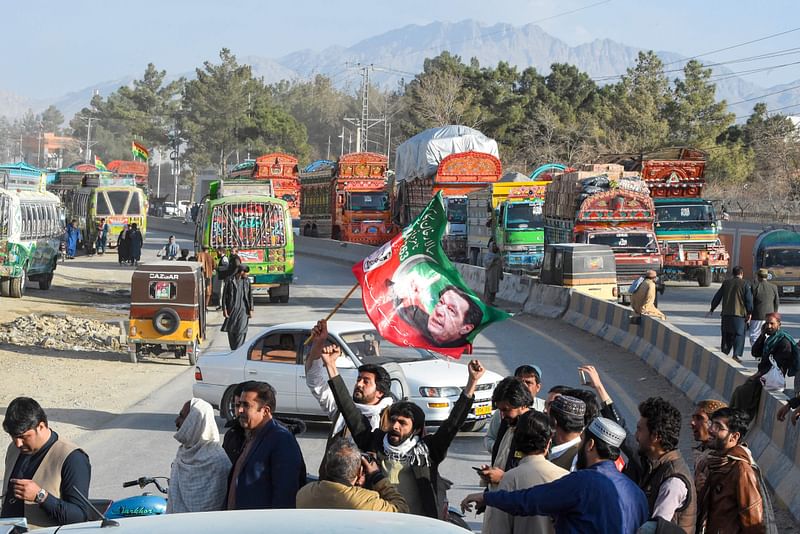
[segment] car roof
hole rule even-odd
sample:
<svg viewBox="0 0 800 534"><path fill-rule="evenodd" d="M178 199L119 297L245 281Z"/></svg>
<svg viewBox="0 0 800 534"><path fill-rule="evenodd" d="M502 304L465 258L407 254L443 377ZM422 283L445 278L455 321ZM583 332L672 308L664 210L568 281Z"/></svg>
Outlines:
<svg viewBox="0 0 800 534"><path fill-rule="evenodd" d="M375 326L368 322L350 321L328 321L327 325L329 333L339 335L345 333L356 331L371 330L375 330ZM267 328L267 330L279 329L296 330L311 330L316 325L316 321L297 321L299 322L283 323L273 325Z"/></svg>
<svg viewBox="0 0 800 534"><path fill-rule="evenodd" d="M112 528L114 533L146 533L157 532L165 534L190 532L197 533L216 533L225 531L262 532L268 524L270 531L292 534L318 534L322 532L337 534L357 532L379 532L383 534L407 534L410 530L418 534L457 534L465 531L451 524L427 517L399 513L347 510L276 509L272 510L252 510L170 514L129 518L117 520L120 526ZM101 521L59 526L59 533L87 533L100 531ZM53 528L38 532L54 532Z"/></svg>

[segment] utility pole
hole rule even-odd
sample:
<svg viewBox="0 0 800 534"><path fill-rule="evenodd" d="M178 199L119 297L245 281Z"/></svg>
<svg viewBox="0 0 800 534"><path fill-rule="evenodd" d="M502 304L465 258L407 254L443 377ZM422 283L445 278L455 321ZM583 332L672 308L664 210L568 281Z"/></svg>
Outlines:
<svg viewBox="0 0 800 534"><path fill-rule="evenodd" d="M86 122L87 124L86 146L85 149L85 163L91 163L91 147L98 143L94 142L91 142L91 133L92 121L97 121L100 119L90 116L79 116L78 118Z"/></svg>
<svg viewBox="0 0 800 534"><path fill-rule="evenodd" d="M367 65L363 65L357 63L350 68L358 68L362 77L361 94L361 114L359 118L345 118L343 119L357 127L356 139L357 151L364 152L368 151L368 132L370 128L384 121L384 119L373 119L369 118L369 101L370 73L374 68L373 64Z"/></svg>
<svg viewBox="0 0 800 534"><path fill-rule="evenodd" d="M331 139L331 138L330 134L328 137L327 148L326 160L330 160Z"/></svg>

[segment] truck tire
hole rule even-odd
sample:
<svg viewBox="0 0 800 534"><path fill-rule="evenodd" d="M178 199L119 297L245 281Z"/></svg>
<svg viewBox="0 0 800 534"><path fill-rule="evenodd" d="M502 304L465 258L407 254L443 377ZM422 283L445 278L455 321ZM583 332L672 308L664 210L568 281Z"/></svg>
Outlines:
<svg viewBox="0 0 800 534"><path fill-rule="evenodd" d="M51 272L41 276L38 281L39 289L42 290L46 290L50 289L54 275L55 273Z"/></svg>
<svg viewBox="0 0 800 534"><path fill-rule="evenodd" d="M10 279L9 290L9 296L13 298L22 298L24 294L26 283L27 274L24 269L20 277Z"/></svg>
<svg viewBox="0 0 800 534"><path fill-rule="evenodd" d="M697 280L700 287L710 287L712 279L712 273L709 267L698 270L697 275Z"/></svg>
<svg viewBox="0 0 800 534"><path fill-rule="evenodd" d="M177 312L171 308L164 307L157 311L152 320L153 326L157 332L163 335L168 335L174 333L178 328L180 324L180 318Z"/></svg>
<svg viewBox="0 0 800 534"><path fill-rule="evenodd" d="M9 278L5 278L1 280L0 281L0 295L3 297L10 297L10 280Z"/></svg>

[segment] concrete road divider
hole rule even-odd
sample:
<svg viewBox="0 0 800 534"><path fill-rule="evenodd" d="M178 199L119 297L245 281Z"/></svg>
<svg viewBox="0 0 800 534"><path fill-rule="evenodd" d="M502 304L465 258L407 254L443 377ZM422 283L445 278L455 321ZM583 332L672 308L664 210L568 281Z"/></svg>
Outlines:
<svg viewBox="0 0 800 534"><path fill-rule="evenodd" d="M540 317L549 318L561 318L566 312L570 305L570 301L572 292L569 288L538 283L532 283L530 287L529 295L523 306L522 311L526 313Z"/></svg>

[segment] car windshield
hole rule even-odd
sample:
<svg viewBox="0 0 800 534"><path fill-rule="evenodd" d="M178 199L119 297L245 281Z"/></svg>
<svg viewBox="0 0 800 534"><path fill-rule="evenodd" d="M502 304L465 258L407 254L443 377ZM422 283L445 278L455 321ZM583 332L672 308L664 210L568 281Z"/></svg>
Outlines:
<svg viewBox="0 0 800 534"><path fill-rule="evenodd" d="M610 246L616 251L625 251L630 252L640 248L641 251L656 252L657 248L655 237L651 234L641 233L610 233L606 234L593 234L589 235L589 243L593 244Z"/></svg>
<svg viewBox="0 0 800 534"><path fill-rule="evenodd" d="M348 208L356 211L365 210L384 211L388 209L388 195L382 191L378 191L374 192L351 192L348 196Z"/></svg>
<svg viewBox="0 0 800 534"><path fill-rule="evenodd" d="M506 214L506 227L511 230L522 230L542 228L543 224L542 209L542 204L538 203L508 204Z"/></svg>
<svg viewBox="0 0 800 534"><path fill-rule="evenodd" d="M657 224L663 229L699 229L710 228L715 219L714 208L710 205L706 204L684 205L676 205L656 206Z"/></svg>
<svg viewBox="0 0 800 534"><path fill-rule="evenodd" d="M765 268L774 267L800 266L800 249L792 248L781 248L779 249L768 249L765 254L764 264Z"/></svg>
<svg viewBox="0 0 800 534"><path fill-rule="evenodd" d="M449 223L465 224L467 220L467 207L466 198L447 198L447 219Z"/></svg>
<svg viewBox="0 0 800 534"><path fill-rule="evenodd" d="M362 364L381 364L392 362L398 363L438 359L439 357L430 351L412 348L399 347L385 340L375 330L367 330L358 332L351 332L341 335L342 340L347 344L351 351Z"/></svg>

